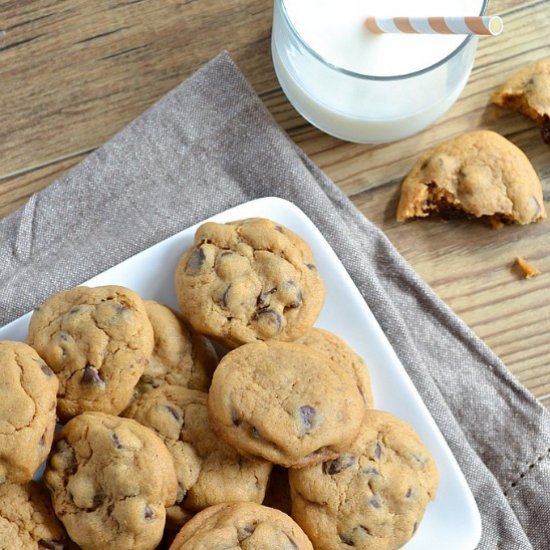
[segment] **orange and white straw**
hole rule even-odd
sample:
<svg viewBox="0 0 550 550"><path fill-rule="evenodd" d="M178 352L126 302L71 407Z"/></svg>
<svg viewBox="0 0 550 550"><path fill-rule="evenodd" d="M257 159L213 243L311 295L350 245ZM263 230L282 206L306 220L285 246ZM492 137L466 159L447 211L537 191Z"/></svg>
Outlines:
<svg viewBox="0 0 550 550"><path fill-rule="evenodd" d="M391 18L370 16L365 21L366 28L373 34L397 33L416 34L468 34L497 36L503 31L503 20L498 16L478 16L420 17L395 17Z"/></svg>

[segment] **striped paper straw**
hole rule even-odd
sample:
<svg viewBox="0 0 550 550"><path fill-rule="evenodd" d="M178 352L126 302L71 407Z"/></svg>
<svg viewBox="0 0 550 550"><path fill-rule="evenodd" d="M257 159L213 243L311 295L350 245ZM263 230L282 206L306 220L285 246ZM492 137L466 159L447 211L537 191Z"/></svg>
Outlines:
<svg viewBox="0 0 550 550"><path fill-rule="evenodd" d="M365 21L366 28L373 34L396 33L419 34L464 34L487 35L497 36L503 31L503 24L502 19L498 16L473 16L425 17L395 17L391 18L370 16Z"/></svg>

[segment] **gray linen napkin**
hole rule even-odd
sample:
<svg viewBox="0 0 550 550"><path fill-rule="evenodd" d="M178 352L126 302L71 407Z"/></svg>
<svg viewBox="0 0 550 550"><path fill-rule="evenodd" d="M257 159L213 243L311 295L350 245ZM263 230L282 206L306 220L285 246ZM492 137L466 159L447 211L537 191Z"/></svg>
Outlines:
<svg viewBox="0 0 550 550"><path fill-rule="evenodd" d="M253 198L276 195L296 203L316 224L333 247L373 311L454 452L479 504L483 520L483 536L479 549L550 549L550 415L510 374L498 358L472 333L416 274L379 230L366 220L335 185L281 132L228 55L223 53L166 96L106 144L0 224L0 325L26 312L56 291L75 285L147 247L207 217Z"/></svg>

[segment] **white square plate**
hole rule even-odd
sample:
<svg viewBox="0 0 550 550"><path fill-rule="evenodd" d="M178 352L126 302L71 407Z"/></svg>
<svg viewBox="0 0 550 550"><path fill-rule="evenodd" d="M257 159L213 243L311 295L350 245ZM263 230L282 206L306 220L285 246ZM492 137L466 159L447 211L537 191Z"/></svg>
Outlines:
<svg viewBox="0 0 550 550"><path fill-rule="evenodd" d="M339 335L365 359L370 371L376 407L390 412L411 424L417 431L435 458L440 473L440 484L435 501L429 504L425 516L413 538L404 548L408 550L424 550L444 548L448 550L474 550L481 536L481 520L474 498L458 465L442 435L368 306L336 255L315 225L299 208L287 201L276 198L263 198L243 204L212 217L211 221L224 222L252 217L265 217L279 222L303 237L311 246L320 272L327 286L327 299L316 325ZM192 245L197 224L114 266L83 284L93 286L118 284L129 287L146 299L154 299L177 309L173 280L176 265L183 251ZM0 340L24 340L31 313L29 313L0 329Z"/></svg>

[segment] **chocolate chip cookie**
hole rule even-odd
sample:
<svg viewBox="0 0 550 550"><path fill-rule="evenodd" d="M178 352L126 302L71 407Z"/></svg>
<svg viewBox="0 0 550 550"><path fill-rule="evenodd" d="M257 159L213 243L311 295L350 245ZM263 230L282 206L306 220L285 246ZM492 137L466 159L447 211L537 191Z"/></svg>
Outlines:
<svg viewBox="0 0 550 550"><path fill-rule="evenodd" d="M58 388L58 381L53 372L31 347L21 342L0 341L0 369L1 373L0 388L0 484L9 481L20 484L30 481L39 465L45 460L51 448L56 421L56 395Z"/></svg>
<svg viewBox="0 0 550 550"><path fill-rule="evenodd" d="M211 343L205 338L186 326L176 313L168 307L157 302L150 300L144 302L146 311L154 331L154 347L152 355L136 387L136 394L138 395L159 387L165 384L181 386L196 390L207 392L209 387L213 372L217 364L217 355Z"/></svg>
<svg viewBox="0 0 550 550"><path fill-rule="evenodd" d="M411 218L437 215L443 219L459 216L485 219L495 226L512 223L523 225L544 220L546 216L540 180L528 159L520 149L500 135L490 131L476 131L461 135L439 145L421 156L403 182L396 220L401 221Z"/></svg>
<svg viewBox="0 0 550 550"><path fill-rule="evenodd" d="M70 420L61 430L48 463L44 476L45 482L51 493L53 506L57 516L63 523L70 537L84 550L102 550L106 548L131 548L135 550L154 549L161 539L165 524L165 507L175 503L177 482L172 457L164 444L153 431L132 420L95 412L86 412Z"/></svg>
<svg viewBox="0 0 550 550"><path fill-rule="evenodd" d="M171 526L180 526L197 511L214 504L233 501L253 501L261 504L264 497L271 467L268 462L253 462L241 456L232 448L219 439L210 428L207 407L207 394L181 387L165 385L142 396L130 407L126 414L143 425L152 428L164 441L174 460L178 482L178 490L177 505L167 510Z"/></svg>
<svg viewBox="0 0 550 550"><path fill-rule="evenodd" d="M210 336L229 348L253 341L273 339L292 341L305 334L314 323L324 303L325 288L309 246L298 236L283 226L266 219L254 218L226 224L206 223L199 227L195 236L195 245L183 255L176 270L175 283L178 301L184 317L198 332Z"/></svg>
<svg viewBox="0 0 550 550"><path fill-rule="evenodd" d="M531 118L540 126L543 139L546 143L550 143L550 58L540 60L525 67L511 77L494 92L491 98L492 102L503 107L518 111Z"/></svg>
<svg viewBox="0 0 550 550"><path fill-rule="evenodd" d="M226 503L207 508L198 514L182 528L169 550L198 550L219 548L251 550L313 550L313 546L301 529L290 517L280 511L253 503Z"/></svg>
<svg viewBox="0 0 550 550"><path fill-rule="evenodd" d="M60 382L58 397L58 414L63 420L89 410L118 414L125 408L132 397L134 389L148 362L153 349L153 330L142 301L136 293L121 286L104 286L95 288L79 287L56 294L34 312L30 321L28 342L55 372Z"/></svg>
<svg viewBox="0 0 550 550"><path fill-rule="evenodd" d="M437 468L430 454L414 430L407 424L388 413L368 409L358 437L351 447L337 459L299 470L289 470L289 477L291 486L292 516L311 539L317 550L347 550L351 547L361 550L391 550L399 548L412 537L429 501L435 497L438 481Z"/></svg>
<svg viewBox="0 0 550 550"><path fill-rule="evenodd" d="M317 328L313 328L303 337L296 341L319 352L328 357L343 368L351 369L356 379L359 388L364 397L365 403L368 408L373 408L373 397L369 372L367 366L361 357L356 353L341 339L329 331Z"/></svg>
<svg viewBox="0 0 550 550"><path fill-rule="evenodd" d="M64 550L72 547L65 531L53 512L50 501L50 496L43 486L32 481L24 485L18 485L7 482L0 486L0 548L8 550Z"/></svg>
<svg viewBox="0 0 550 550"><path fill-rule="evenodd" d="M363 397L353 374L337 365L325 356L301 344L272 341L244 345L230 352L223 358L215 372L209 394L208 407L212 427L224 440L246 456L262 458L286 467L301 467L336 457L350 445L357 434L365 411Z"/></svg>

